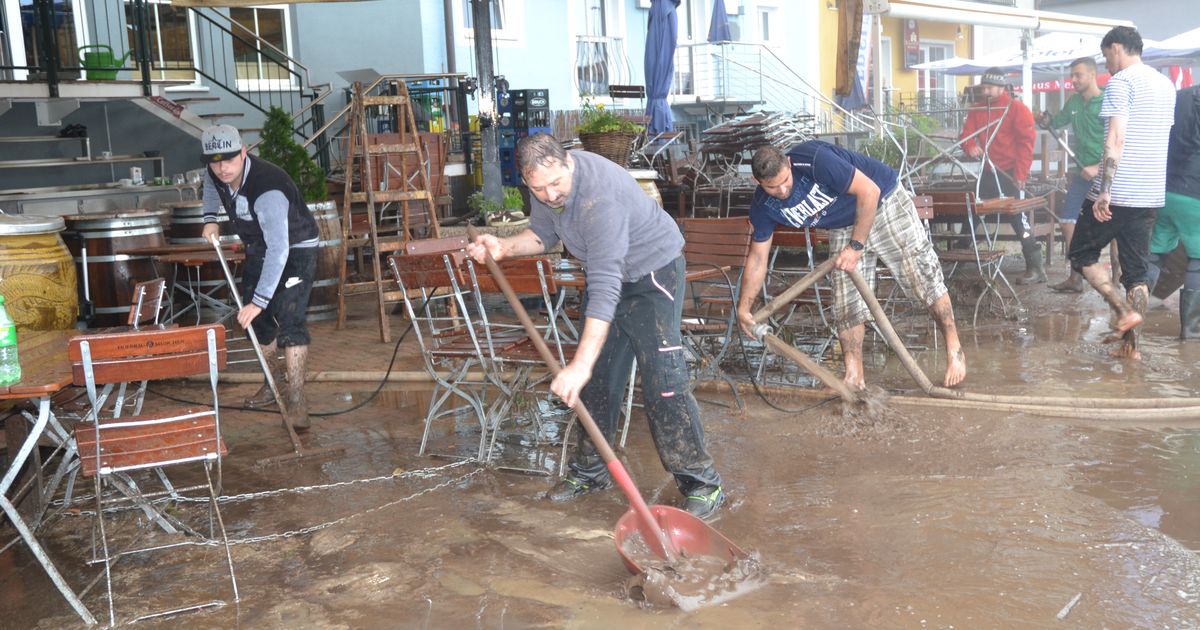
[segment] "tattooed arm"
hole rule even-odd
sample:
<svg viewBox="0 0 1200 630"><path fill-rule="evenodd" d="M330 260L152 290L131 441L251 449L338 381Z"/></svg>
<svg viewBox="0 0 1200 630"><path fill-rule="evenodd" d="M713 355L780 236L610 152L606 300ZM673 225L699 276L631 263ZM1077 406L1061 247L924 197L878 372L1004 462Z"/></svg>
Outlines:
<svg viewBox="0 0 1200 630"><path fill-rule="evenodd" d="M1112 216L1110 207L1111 199L1111 188L1122 156L1125 136L1126 119L1119 116L1108 117L1108 127L1100 163L1100 193L1094 204L1093 212L1097 220L1101 222L1110 220Z"/></svg>

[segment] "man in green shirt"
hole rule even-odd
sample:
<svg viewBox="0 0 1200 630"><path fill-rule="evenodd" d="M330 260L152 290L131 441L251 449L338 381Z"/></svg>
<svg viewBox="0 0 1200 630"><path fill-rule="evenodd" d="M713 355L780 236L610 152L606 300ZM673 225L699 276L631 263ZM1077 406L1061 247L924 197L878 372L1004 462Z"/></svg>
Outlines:
<svg viewBox="0 0 1200 630"><path fill-rule="evenodd" d="M1041 126L1057 129L1070 125L1072 129L1070 146L1078 162L1069 176L1070 183L1063 206L1059 212L1060 225L1069 249L1076 222L1092 180L1097 174L1105 136L1104 120L1099 116L1104 93L1096 83L1097 67L1095 60L1089 56L1073 60L1071 67L1071 80L1076 93L1068 99L1061 111L1052 117L1047 111L1040 114L1038 121ZM1066 280L1051 287L1055 291L1080 293L1083 288L1083 277L1073 269Z"/></svg>

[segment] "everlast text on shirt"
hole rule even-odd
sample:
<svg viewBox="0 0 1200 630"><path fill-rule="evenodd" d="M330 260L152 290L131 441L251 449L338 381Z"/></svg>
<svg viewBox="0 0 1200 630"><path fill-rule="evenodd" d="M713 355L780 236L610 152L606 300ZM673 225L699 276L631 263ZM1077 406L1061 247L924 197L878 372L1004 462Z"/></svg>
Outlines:
<svg viewBox="0 0 1200 630"><path fill-rule="evenodd" d="M799 199L798 203L790 207L781 208L780 212L793 226L801 227L816 219L837 197L825 193L816 182L812 182L810 190Z"/></svg>

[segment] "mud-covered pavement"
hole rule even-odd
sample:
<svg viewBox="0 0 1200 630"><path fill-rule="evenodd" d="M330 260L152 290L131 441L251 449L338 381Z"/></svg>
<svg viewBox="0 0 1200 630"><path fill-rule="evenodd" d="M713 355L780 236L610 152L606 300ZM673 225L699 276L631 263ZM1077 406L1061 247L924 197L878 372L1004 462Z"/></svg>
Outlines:
<svg viewBox="0 0 1200 630"><path fill-rule="evenodd" d="M1019 627L1200 628L1200 421L1189 426L1049 419L968 410L891 408L873 421L843 417L833 402L799 414L773 411L750 394L745 412L702 402L707 438L730 497L714 527L765 560L768 584L733 602L687 614L674 610L644 610L620 597L628 574L613 546L612 529L628 504L617 489L564 505L539 500L551 479L499 470L462 465L420 478L408 476L228 503L222 507L231 538L285 535L233 547L241 604L138 626L206 628L492 628ZM1180 346L1172 304L1150 310L1141 365L1107 358L1105 310L1095 295L1059 296L1039 287L1023 293L1027 312L1020 321L961 327L970 371L965 387L977 392L1102 397L1199 396L1200 342ZM452 464L454 460L416 457L425 392L390 385L371 405L350 414L317 420L306 444L346 447L342 456L259 469L255 460L289 450L276 416L226 412L225 494L366 479ZM162 554L124 559L117 565L118 616L162 605L229 596L216 549L194 549L164 562ZM80 625L23 546L0 555L0 609L5 627L60 628ZM641 414L637 410L623 458L650 503L674 504L681 499L659 464ZM81 564L89 543L89 518L65 515L43 536L71 585L81 587L97 573ZM344 408L370 391L368 385L314 384L309 407L318 410ZM505 464L557 469L558 448L529 451L510 441L503 446ZM893 358L867 366L868 381L894 391L914 389ZM479 438L465 423L456 435L436 434L434 451L470 453ZM941 374L940 353L931 347L917 355L928 374ZM102 585L84 597L93 613L105 614ZM239 400L255 387L224 386L225 400ZM385 364L391 349L370 343L372 362ZM314 354L339 343L317 329ZM346 518L317 532L288 536L287 532ZM698 394L704 400L729 402L718 388ZM816 399L776 399L798 408ZM420 369L410 357L401 369ZM407 499L446 481L447 486Z"/></svg>

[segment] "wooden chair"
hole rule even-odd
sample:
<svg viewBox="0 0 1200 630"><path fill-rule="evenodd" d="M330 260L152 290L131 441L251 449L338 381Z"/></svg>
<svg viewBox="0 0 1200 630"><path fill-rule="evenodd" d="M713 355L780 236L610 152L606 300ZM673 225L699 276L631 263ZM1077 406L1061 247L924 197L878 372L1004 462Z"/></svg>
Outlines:
<svg viewBox="0 0 1200 630"><path fill-rule="evenodd" d="M221 435L216 373L226 365L225 329L217 323L203 326L129 331L72 338L68 353L72 363L74 383L85 387L92 410L74 430L83 476L93 478L96 504L96 522L100 549L93 548L91 564L103 564L108 596L110 624L116 624L112 572L113 561L124 555L178 548L189 543L169 543L112 551L106 520L122 518L112 507L131 503L172 533L181 522L177 516L164 513L152 499L164 495L175 496L204 488L209 508L209 533L206 537L184 525L185 532L205 538L202 544L210 543L216 529L222 542L234 602L240 601L229 545L217 498L222 482L221 461L227 450ZM141 380L172 379L207 373L212 403L117 418L101 418L97 386ZM199 463L204 472L204 483L153 494L142 493L132 482L132 473L180 466ZM132 621L162 614L201 609L225 604L219 601L209 601L144 615Z"/></svg>
<svg viewBox="0 0 1200 630"><path fill-rule="evenodd" d="M683 253L687 264L686 280L689 286L681 326L684 341L693 358L693 383L705 378L720 378L730 384L739 407L743 404L733 379L720 367L731 346L739 337L736 310L740 287L741 273L751 244L752 226L745 217L710 219L680 219L679 223L685 241Z"/></svg>

